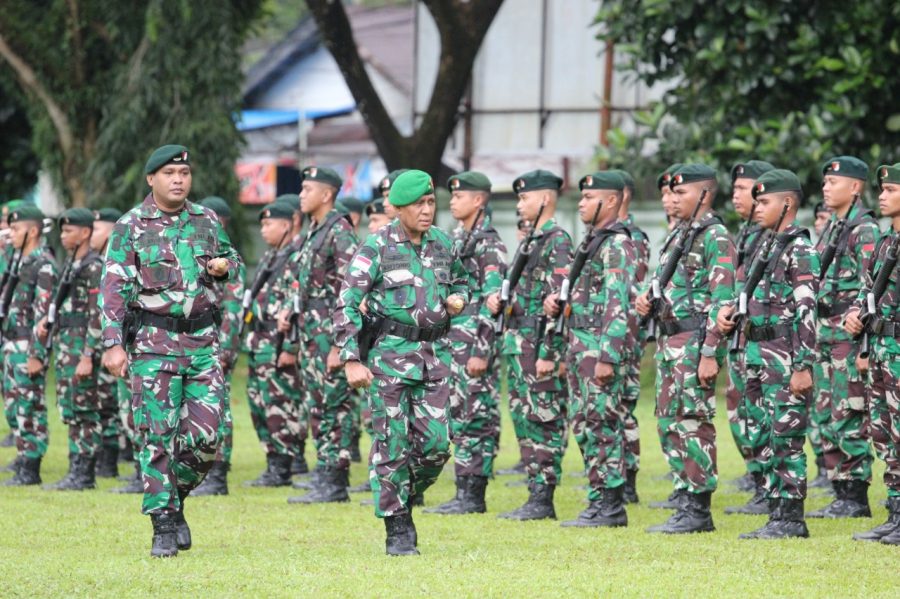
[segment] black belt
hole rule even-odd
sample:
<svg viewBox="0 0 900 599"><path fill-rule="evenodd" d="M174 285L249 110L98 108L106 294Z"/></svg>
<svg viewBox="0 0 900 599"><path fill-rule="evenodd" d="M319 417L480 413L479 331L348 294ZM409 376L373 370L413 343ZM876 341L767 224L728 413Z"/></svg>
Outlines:
<svg viewBox="0 0 900 599"><path fill-rule="evenodd" d="M137 326L151 326L163 329L170 332L185 334L191 334L215 324L217 326L221 324L221 318L218 308L214 308L199 317L193 318L163 316L144 311L137 312L136 321Z"/></svg>
<svg viewBox="0 0 900 599"><path fill-rule="evenodd" d="M11 326L6 335L4 335L7 339L14 340L26 339L31 337L33 332L32 328L23 326Z"/></svg>
<svg viewBox="0 0 900 599"><path fill-rule="evenodd" d="M695 331L705 324L705 320L701 320L698 316L685 319L661 321L659 324L659 334L669 336L689 331Z"/></svg>
<svg viewBox="0 0 900 599"><path fill-rule="evenodd" d="M779 338L786 337L789 339L793 332L793 326L790 324L778 324L774 325L757 326L749 325L746 334L746 340L754 342L771 341Z"/></svg>
<svg viewBox="0 0 900 599"><path fill-rule="evenodd" d="M479 313L481 305L480 303L471 303L466 305L463 309L457 316L464 316L462 315L468 316L475 315Z"/></svg>
<svg viewBox="0 0 900 599"><path fill-rule="evenodd" d="M592 315L570 315L567 321L567 324L570 329L580 329L599 328L603 326L604 322L600 316Z"/></svg>
<svg viewBox="0 0 900 599"><path fill-rule="evenodd" d="M84 326L88 325L88 318L86 315L78 314L68 314L59 316L58 321L58 328L72 328Z"/></svg>
<svg viewBox="0 0 900 599"><path fill-rule="evenodd" d="M437 340L446 335L449 329L449 321L430 327L420 327L412 325L408 325L391 319L385 318L382 325L381 332L385 334L389 334L402 337L413 342L432 342Z"/></svg>
<svg viewBox="0 0 900 599"><path fill-rule="evenodd" d="M868 331L873 335L881 337L887 337L900 338L900 322L885 319L877 317L870 318L868 325Z"/></svg>
<svg viewBox="0 0 900 599"><path fill-rule="evenodd" d="M817 307L818 316L824 318L830 318L828 317L843 315L852 305L852 303L848 301L842 302L835 302L830 305L826 305L821 302L818 302Z"/></svg>
<svg viewBox="0 0 900 599"><path fill-rule="evenodd" d="M273 332L277 331L277 320L265 320L255 319L251 325L251 330L256 333L265 332Z"/></svg>
<svg viewBox="0 0 900 599"><path fill-rule="evenodd" d="M310 298L301 302L301 306L307 309L329 308L335 303L333 299L327 298Z"/></svg>
<svg viewBox="0 0 900 599"><path fill-rule="evenodd" d="M514 316L509 318L508 325L508 329L536 328L541 325L542 318L541 316L533 315L531 316Z"/></svg>

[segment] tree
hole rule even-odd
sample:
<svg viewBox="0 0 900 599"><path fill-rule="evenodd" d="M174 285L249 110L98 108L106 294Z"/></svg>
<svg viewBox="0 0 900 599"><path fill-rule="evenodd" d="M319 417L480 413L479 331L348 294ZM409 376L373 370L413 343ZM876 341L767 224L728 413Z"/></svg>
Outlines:
<svg viewBox="0 0 900 599"><path fill-rule="evenodd" d="M411 136L402 135L386 110L369 77L355 42L349 21L342 3L331 0L307 0L307 4L316 22L323 42L336 61L357 103L357 107L367 124L372 138L388 168L418 168L430 173L439 173L445 146L457 123L460 103L469 82L473 65L483 39L504 0L421 0L434 18L440 37L441 45L438 72L427 110Z"/></svg>
<svg viewBox="0 0 900 599"><path fill-rule="evenodd" d="M640 164L643 170L654 174L669 163L689 159L707 160L726 172L734 162L751 158L765 159L799 172L807 190L817 189L821 181L820 163L834 154L854 154L874 165L900 159L900 81L895 72L900 52L900 5L892 0L869 0L851 3L819 2L812 0L710 0L700 3L688 0L603 0L596 20L602 25L601 37L614 39L622 67L649 85L660 83L671 87L660 104L636 116L645 129L636 140L617 133L601 157L615 164ZM653 156L645 156L651 148L657 148Z"/></svg>
<svg viewBox="0 0 900 599"><path fill-rule="evenodd" d="M18 198L35 185L37 178L38 162L31 149L31 130L24 111L11 95L5 93L0 81L0 201Z"/></svg>

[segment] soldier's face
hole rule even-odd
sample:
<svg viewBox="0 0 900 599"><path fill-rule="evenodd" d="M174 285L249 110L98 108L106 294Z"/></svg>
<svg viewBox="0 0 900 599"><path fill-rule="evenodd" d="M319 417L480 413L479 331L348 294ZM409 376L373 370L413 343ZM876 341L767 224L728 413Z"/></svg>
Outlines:
<svg viewBox="0 0 900 599"><path fill-rule="evenodd" d="M517 211L521 218L530 221L535 221L542 204L545 200L546 192L543 190L537 190L519 193L518 196Z"/></svg>
<svg viewBox="0 0 900 599"><path fill-rule="evenodd" d="M742 219L747 219L751 213L753 204L752 193L753 180L746 178L737 178L733 184L732 197L732 202L735 210Z"/></svg>
<svg viewBox="0 0 900 599"><path fill-rule="evenodd" d="M695 183L690 183L679 185L672 190L672 194L674 215L681 219L686 219L690 217L700 198L704 184L702 181Z"/></svg>
<svg viewBox="0 0 900 599"><path fill-rule="evenodd" d="M665 214L670 217L676 216L674 205L674 199L672 191L668 186L664 186L661 190L661 201Z"/></svg>
<svg viewBox="0 0 900 599"><path fill-rule="evenodd" d="M291 221L279 218L262 218L260 225L261 235L264 241L271 247L277 247L282 241L287 239L287 234L291 229Z"/></svg>
<svg viewBox="0 0 900 599"><path fill-rule="evenodd" d="M29 239L36 239L39 235L42 227L31 221L18 221L9 225L11 240L12 244L15 249L22 249L25 243L26 234Z"/></svg>
<svg viewBox="0 0 900 599"><path fill-rule="evenodd" d="M91 238L91 228L87 227L70 225L62 225L60 233L60 240L62 245L65 250L70 252L75 250Z"/></svg>
<svg viewBox="0 0 900 599"><path fill-rule="evenodd" d="M831 211L825 211L819 212L815 215L814 227L817 235L821 235L827 225L828 222L832 215Z"/></svg>
<svg viewBox="0 0 900 599"><path fill-rule="evenodd" d="M375 233L385 225L389 223L391 219L385 214L376 213L368 216L368 231L371 233Z"/></svg>
<svg viewBox="0 0 900 599"><path fill-rule="evenodd" d="M154 198L165 206L179 207L186 199L190 193L192 181L192 175L190 166L184 165L167 164L155 172L147 176L147 183L151 187Z"/></svg>
<svg viewBox="0 0 900 599"><path fill-rule="evenodd" d="M833 210L842 208L848 205L852 202L854 193L860 192L862 186L860 181L855 178L832 175L826 175L823 181L823 198L826 205Z"/></svg>
<svg viewBox="0 0 900 599"><path fill-rule="evenodd" d="M396 208L391 204L387 200L385 197L384 206L385 214L389 220L392 220L398 216L398 212Z"/></svg>
<svg viewBox="0 0 900 599"><path fill-rule="evenodd" d="M401 223L408 232L421 234L427 232L433 223L436 207L436 200L434 194L430 194L421 197L415 202L404 207L397 208L398 216Z"/></svg>
<svg viewBox="0 0 900 599"><path fill-rule="evenodd" d="M91 236L90 244L92 249L96 251L101 251L108 240L114 224L109 222L101 221L95 221L93 230Z"/></svg>
<svg viewBox="0 0 900 599"><path fill-rule="evenodd" d="M776 225L781 213L784 203L779 194L770 194L757 197L753 220L763 228L770 229Z"/></svg>
<svg viewBox="0 0 900 599"><path fill-rule="evenodd" d="M880 211L883 216L892 218L900 215L900 184L894 183L883 183L881 192L879 195L879 205Z"/></svg>
<svg viewBox="0 0 900 599"><path fill-rule="evenodd" d="M334 198L334 193L333 188L320 182L314 181L303 181L300 194L300 201L301 211L305 214L315 213Z"/></svg>
<svg viewBox="0 0 900 599"><path fill-rule="evenodd" d="M594 226L605 222L615 213L618 202L616 195L607 190L584 189L581 193L581 198L578 205L579 216L582 222L587 225ZM602 202L599 213L597 213L598 204ZM597 217L592 224L595 213Z"/></svg>
<svg viewBox="0 0 900 599"><path fill-rule="evenodd" d="M464 220L472 216L483 204L483 194L479 192L467 190L457 190L452 192L450 202L450 208L453 218L457 220Z"/></svg>

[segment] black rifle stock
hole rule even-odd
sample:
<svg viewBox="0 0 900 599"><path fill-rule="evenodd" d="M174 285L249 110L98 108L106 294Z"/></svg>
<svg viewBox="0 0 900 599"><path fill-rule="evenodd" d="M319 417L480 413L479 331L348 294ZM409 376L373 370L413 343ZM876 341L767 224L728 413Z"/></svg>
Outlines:
<svg viewBox="0 0 900 599"><path fill-rule="evenodd" d="M536 230L545 207L542 203L532 227L528 235L520 244L513 262L507 276L502 282L500 294L500 309L495 320L495 333L500 334L504 331L506 324L506 313L511 294L516 287L533 250L533 244Z"/></svg>
<svg viewBox="0 0 900 599"><path fill-rule="evenodd" d="M562 284L557 302L559 313L554 333L554 337L562 334L566 323L569 297L589 257L589 249L599 232L595 227L597 218L604 203L600 200L594 212L593 217L588 226L588 231L576 250L574 258L567 277Z"/></svg>
<svg viewBox="0 0 900 599"><path fill-rule="evenodd" d="M60 308L70 293L74 283L75 265L75 257L82 246L80 244L67 258L59 284L53 299L48 308L47 321L47 335L44 341L44 346L49 350L53 344L53 338L58 328L58 316Z"/></svg>
<svg viewBox="0 0 900 599"><path fill-rule="evenodd" d="M820 268L820 281L825 278L831 265L835 258L839 249L839 244L844 231L848 223L849 217L855 207L859 204L861 195L858 192L854 197L853 201L845 217L836 219L832 228L831 226L827 243L821 257Z"/></svg>
<svg viewBox="0 0 900 599"><path fill-rule="evenodd" d="M24 256L24 251L28 241L28 231L26 231L22 247L19 251L17 256L9 271L9 275L5 282L6 286L3 289L3 295L0 301L0 326L1 328L8 313L13 294L20 280L20 273L21 263Z"/></svg>

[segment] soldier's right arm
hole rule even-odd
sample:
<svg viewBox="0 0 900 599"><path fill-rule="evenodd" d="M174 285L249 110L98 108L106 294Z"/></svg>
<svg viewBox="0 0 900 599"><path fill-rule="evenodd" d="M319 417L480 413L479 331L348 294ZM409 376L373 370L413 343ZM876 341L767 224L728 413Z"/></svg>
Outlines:
<svg viewBox="0 0 900 599"><path fill-rule="evenodd" d="M377 282L380 275L380 252L378 246L378 236L370 235L353 257L348 266L340 291L334 313L334 345L341 348L340 355L341 362L360 361L360 353L357 341L357 336L362 327L362 314L360 310L360 304ZM368 309L373 309L370 297Z"/></svg>
<svg viewBox="0 0 900 599"><path fill-rule="evenodd" d="M486 359L490 356L494 346L496 334L494 330L495 318L487 307L487 297L499 292L506 272L507 266L504 246L498 238L495 242L479 244L478 264L482 271L482 283L481 296L469 298L473 302L480 302L479 312L476 317L478 323L477 328L476 342L471 351L471 356Z"/></svg>
<svg viewBox="0 0 900 599"><path fill-rule="evenodd" d="M137 283L137 261L129 224L121 221L114 226L108 242L101 284L100 300L102 335L104 342L113 341L118 345L123 345L124 339L122 324L127 310L127 306L134 293Z"/></svg>

